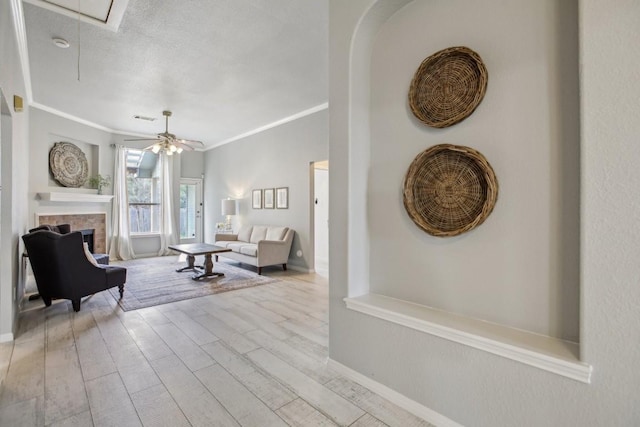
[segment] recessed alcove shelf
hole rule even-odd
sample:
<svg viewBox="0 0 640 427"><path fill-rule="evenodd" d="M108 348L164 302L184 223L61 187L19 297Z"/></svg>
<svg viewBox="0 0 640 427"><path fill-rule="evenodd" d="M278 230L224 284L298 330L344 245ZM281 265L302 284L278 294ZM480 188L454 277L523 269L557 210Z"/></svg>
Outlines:
<svg viewBox="0 0 640 427"><path fill-rule="evenodd" d="M70 202L93 203L106 203L110 202L114 195L102 195L87 193L58 192L40 192L37 193L40 200L54 202Z"/></svg>
<svg viewBox="0 0 640 427"><path fill-rule="evenodd" d="M357 297L344 298L347 308L359 312L442 338L494 354L585 383L589 383L592 370L591 366L579 360L579 346L575 343L458 315L417 304L376 294L368 294Z"/></svg>

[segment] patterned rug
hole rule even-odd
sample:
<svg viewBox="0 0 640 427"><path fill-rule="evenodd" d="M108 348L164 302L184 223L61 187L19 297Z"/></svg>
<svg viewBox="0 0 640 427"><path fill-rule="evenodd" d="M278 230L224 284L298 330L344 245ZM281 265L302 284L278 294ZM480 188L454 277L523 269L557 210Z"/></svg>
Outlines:
<svg viewBox="0 0 640 427"><path fill-rule="evenodd" d="M239 268L223 262L214 262L214 272L224 273L223 277L208 277L195 281L191 279L195 272L187 271L181 273L174 271L187 265L186 261L179 261L177 256L167 256L123 261L115 261L110 264L127 267L127 280L125 284L123 300L119 300L118 287L108 289L112 296L116 299L123 310L128 311L188 299L276 282L276 279L258 275L252 271ZM201 263L202 257L196 257L196 266Z"/></svg>

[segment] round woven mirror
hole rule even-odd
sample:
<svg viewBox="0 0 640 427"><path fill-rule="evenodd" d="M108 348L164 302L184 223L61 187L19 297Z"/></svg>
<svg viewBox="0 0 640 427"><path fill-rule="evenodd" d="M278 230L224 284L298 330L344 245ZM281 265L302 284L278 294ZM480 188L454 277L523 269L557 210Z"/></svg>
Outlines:
<svg viewBox="0 0 640 427"><path fill-rule="evenodd" d="M414 115L423 122L431 127L442 128L450 126L461 121L473 113L484 97L488 81L488 76L486 68L479 55L468 47L452 47L435 53L424 60L414 75L409 92L409 104Z"/></svg>
<svg viewBox="0 0 640 427"><path fill-rule="evenodd" d="M419 154L410 165L405 177L403 196L404 206L412 220L422 229L433 236L442 237L456 236L472 229L481 224L493 210L498 194L498 184L494 171L484 156L479 152L469 147L447 144L442 144L431 147Z"/></svg>

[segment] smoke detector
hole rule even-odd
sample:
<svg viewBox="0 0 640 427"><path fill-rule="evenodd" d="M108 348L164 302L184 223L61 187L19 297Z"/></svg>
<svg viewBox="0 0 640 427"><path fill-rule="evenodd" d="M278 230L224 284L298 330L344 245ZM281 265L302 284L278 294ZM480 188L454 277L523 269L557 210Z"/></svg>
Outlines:
<svg viewBox="0 0 640 427"><path fill-rule="evenodd" d="M56 47L65 49L69 47L70 45L68 41L62 38L52 38L52 40L54 44Z"/></svg>

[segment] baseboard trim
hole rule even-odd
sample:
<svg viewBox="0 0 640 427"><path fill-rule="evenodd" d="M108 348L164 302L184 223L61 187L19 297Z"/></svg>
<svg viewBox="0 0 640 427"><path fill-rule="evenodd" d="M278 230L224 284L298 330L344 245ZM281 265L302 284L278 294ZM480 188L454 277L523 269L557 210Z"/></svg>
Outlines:
<svg viewBox="0 0 640 427"><path fill-rule="evenodd" d="M380 383L330 358L328 360L328 366L332 369L351 380L358 383L388 400L396 405L438 427L463 427L463 426L415 401Z"/></svg>
<svg viewBox="0 0 640 427"><path fill-rule="evenodd" d="M287 268L291 270L292 270L305 273L313 273L314 271L310 269L299 266L288 264L287 263Z"/></svg>
<svg viewBox="0 0 640 427"><path fill-rule="evenodd" d="M0 343L10 342L14 341L14 334L12 333L6 333L4 334L0 334Z"/></svg>

